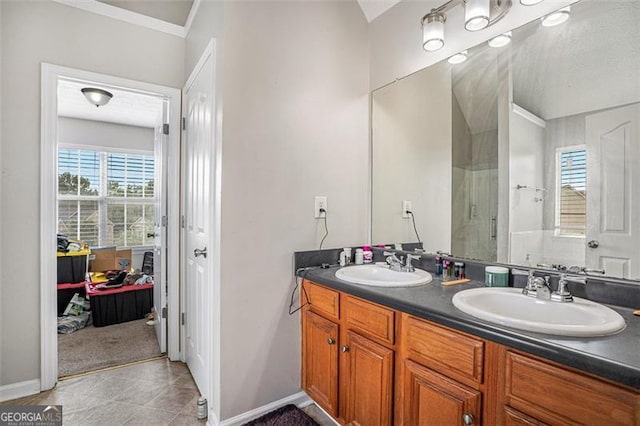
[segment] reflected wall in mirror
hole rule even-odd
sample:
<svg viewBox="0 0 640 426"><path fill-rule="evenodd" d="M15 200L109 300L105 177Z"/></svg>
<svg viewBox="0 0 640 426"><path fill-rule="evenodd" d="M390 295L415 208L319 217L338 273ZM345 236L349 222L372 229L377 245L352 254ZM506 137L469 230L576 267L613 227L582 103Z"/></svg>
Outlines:
<svg viewBox="0 0 640 426"><path fill-rule="evenodd" d="M469 60L460 64L439 63L373 92L372 103L373 148L372 243L416 241L411 216L404 217L403 201L410 201L417 229L427 251L445 250L461 257L522 265L563 269L571 266L604 271L608 277L640 279L640 170L640 1L583 0L571 6L571 18L561 26L543 27L539 19L513 31L511 44L496 49L485 43L468 50Z"/></svg>

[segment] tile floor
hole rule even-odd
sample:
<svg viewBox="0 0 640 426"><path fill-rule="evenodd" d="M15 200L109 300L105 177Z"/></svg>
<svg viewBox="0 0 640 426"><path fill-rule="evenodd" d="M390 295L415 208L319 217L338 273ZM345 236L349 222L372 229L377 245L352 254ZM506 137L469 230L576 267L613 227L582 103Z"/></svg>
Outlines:
<svg viewBox="0 0 640 426"><path fill-rule="evenodd" d="M166 357L132 365L88 374L83 376L60 381L54 389L39 394L1 403L1 405L63 405L63 422L64 426L87 425L201 425L207 422L197 420L195 416L199 392L185 364L178 362L171 362ZM314 403L302 409L322 426L333 426L337 424L320 410Z"/></svg>
<svg viewBox="0 0 640 426"><path fill-rule="evenodd" d="M40 394L5 402L1 405L35 405L40 404L54 405L63 404L63 422L65 426L84 425L190 425L206 424L196 419L196 404L199 393L186 365L163 358L142 363L90 374L80 377L60 381L54 389Z"/></svg>

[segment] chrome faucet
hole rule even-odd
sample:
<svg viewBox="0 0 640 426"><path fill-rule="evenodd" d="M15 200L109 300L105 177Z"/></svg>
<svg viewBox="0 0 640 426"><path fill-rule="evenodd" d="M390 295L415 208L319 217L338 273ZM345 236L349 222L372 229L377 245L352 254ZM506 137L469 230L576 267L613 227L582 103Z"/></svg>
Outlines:
<svg viewBox="0 0 640 426"><path fill-rule="evenodd" d="M412 260L416 260L421 258L421 256L417 255L407 254L406 259L406 261L404 269L405 272L413 272L416 270L415 269L411 262Z"/></svg>
<svg viewBox="0 0 640 426"><path fill-rule="evenodd" d="M535 279L537 289L536 290L536 298L544 300L551 300L552 288L549 282L550 277L545 275L544 279L539 277Z"/></svg>
<svg viewBox="0 0 640 426"><path fill-rule="evenodd" d="M406 260L402 257L398 258L395 252L383 252L383 255L386 256L386 261L390 269L394 271L403 272L414 272L415 270L411 262L413 260L418 259L421 257L418 255L407 254Z"/></svg>
<svg viewBox="0 0 640 426"><path fill-rule="evenodd" d="M534 276L534 270L529 270L529 272L526 286L522 289L522 294L530 297L534 297L545 300L550 300L552 290L549 281L550 277L546 276L543 278Z"/></svg>
<svg viewBox="0 0 640 426"><path fill-rule="evenodd" d="M403 260L402 257L398 258L395 252L388 252L384 251L383 255L388 257L386 257L386 262L391 270L396 271L402 272L404 268L403 264Z"/></svg>
<svg viewBox="0 0 640 426"><path fill-rule="evenodd" d="M573 282L580 283L586 285L586 276L574 276L566 274L561 274L560 279L558 284L558 288L557 292L552 293L551 300L564 303L567 302L573 302L573 295L569 292L567 287L569 282Z"/></svg>

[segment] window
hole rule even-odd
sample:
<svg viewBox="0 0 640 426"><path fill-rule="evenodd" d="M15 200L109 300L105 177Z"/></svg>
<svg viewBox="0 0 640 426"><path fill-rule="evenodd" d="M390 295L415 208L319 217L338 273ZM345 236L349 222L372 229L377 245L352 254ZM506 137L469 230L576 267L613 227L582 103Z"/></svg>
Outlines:
<svg viewBox="0 0 640 426"><path fill-rule="evenodd" d="M66 148L58 148L58 232L94 246L108 246L112 245L132 247L152 244L154 238L148 238L146 234L154 232L154 159L152 154L136 154Z"/></svg>
<svg viewBox="0 0 640 426"><path fill-rule="evenodd" d="M583 146L559 149L557 157L557 173L558 175L556 213L556 235L569 236L584 236L586 229L586 181L587 177L586 170L586 151Z"/></svg>

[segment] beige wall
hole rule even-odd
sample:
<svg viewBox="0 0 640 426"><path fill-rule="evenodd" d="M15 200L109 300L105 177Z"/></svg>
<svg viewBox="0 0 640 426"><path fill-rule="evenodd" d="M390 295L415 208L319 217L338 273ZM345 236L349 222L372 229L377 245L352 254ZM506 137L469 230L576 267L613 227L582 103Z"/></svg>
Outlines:
<svg viewBox="0 0 640 426"><path fill-rule="evenodd" d="M108 148L130 150L138 150L150 152L154 152L154 146L155 130L151 128L88 120L79 119L67 117L58 117L58 142L62 144L67 144L93 146L103 148Z"/></svg>
<svg viewBox="0 0 640 426"><path fill-rule="evenodd" d="M299 315L288 316L289 296L294 284L292 263L293 251L317 248L323 233L321 222L313 218L314 195L327 195L329 236L324 247L363 244L367 236L368 166L368 88L367 23L356 2L319 2L230 2L225 4L224 106L222 200L222 397L221 418L226 418L300 391L300 346Z"/></svg>
<svg viewBox="0 0 640 426"><path fill-rule="evenodd" d="M412 219L402 217L402 200L411 201L417 228L425 250L432 253L438 250L449 251L451 242L452 112L451 71L448 63L442 63L419 72L374 92L372 105L373 151L372 236L373 244L387 243L416 242Z"/></svg>
<svg viewBox="0 0 640 426"><path fill-rule="evenodd" d="M187 38L186 75L190 72L210 38L216 36L218 73L215 86L224 121L222 132L222 170L221 373L222 399L218 414L221 419L226 419L300 391L300 344L299 315L288 316L289 297L293 286L293 251L317 248L323 233L321 222L313 218L314 195L328 195L328 225L330 233L324 247L362 244L367 237L368 163L368 86L367 23L355 2L226 2L222 12L219 4L205 1ZM221 14L225 14L222 34Z"/></svg>
<svg viewBox="0 0 640 426"><path fill-rule="evenodd" d="M39 263L39 244L42 238L54 236L41 236L39 232L40 90L40 63L44 62L174 87L181 87L184 77L184 39L150 30L49 1L1 1L2 14L2 120L2 184L0 199L2 205L1 248L3 253L0 284L2 307L0 321L2 336L0 351L0 386L39 378L40 372Z"/></svg>

